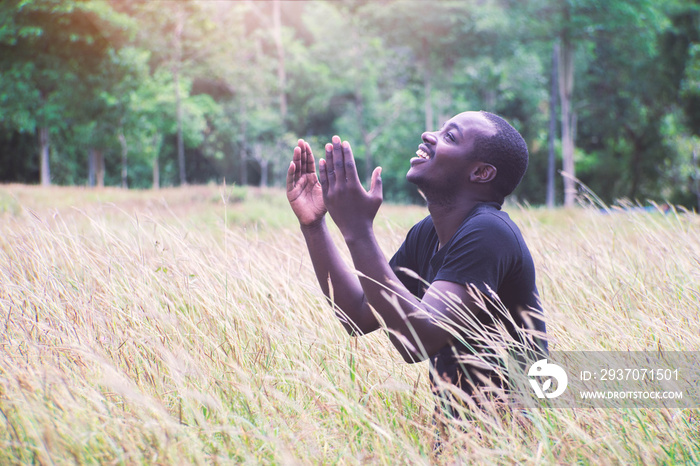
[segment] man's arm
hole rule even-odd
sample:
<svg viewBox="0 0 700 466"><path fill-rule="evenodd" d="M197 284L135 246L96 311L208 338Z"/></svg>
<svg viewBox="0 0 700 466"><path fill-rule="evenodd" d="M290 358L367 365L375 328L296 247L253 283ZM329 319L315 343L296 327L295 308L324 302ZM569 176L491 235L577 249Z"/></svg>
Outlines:
<svg viewBox="0 0 700 466"><path fill-rule="evenodd" d="M351 272L341 257L338 249L333 242L324 219L322 219L317 225L301 227L309 252L316 276L322 291L332 305L337 307L336 314L348 333L352 335L369 333L379 328L379 324L369 307L364 291L357 276Z"/></svg>
<svg viewBox="0 0 700 466"><path fill-rule="evenodd" d="M319 284L325 296L337 307L336 314L349 334L365 334L377 329L379 324L370 309L357 276L351 272L343 260L329 233L325 220L326 209L322 196L321 188L316 175L314 158L309 144L300 139L298 145L294 150L293 160L289 167L287 175L287 196L291 206L299 221Z"/></svg>
<svg viewBox="0 0 700 466"><path fill-rule="evenodd" d="M430 357L450 342L453 334L439 321L453 318L455 308L466 309L474 315L479 312L479 307L463 285L445 281L437 281L430 286L421 302L399 280L389 265L377 243L372 224L382 200L381 169L377 168L373 173L369 193L361 186L350 146L346 141L342 144L337 136L326 147L326 160L320 160L320 178L325 204L344 237L350 251L355 267L362 275L360 281L366 299L383 319L390 332L391 341L407 362L416 362Z"/></svg>
<svg viewBox="0 0 700 466"><path fill-rule="evenodd" d="M452 334L442 322L454 321L456 309L467 310L474 316L481 310L474 302L465 285L444 281L437 281L431 284L422 300L418 300L400 281L382 255L372 231L365 236L349 241L348 246L356 269L366 277L360 280L367 300L383 318L387 327L393 331L389 335L394 345L406 362L418 362L434 355L451 341Z"/></svg>

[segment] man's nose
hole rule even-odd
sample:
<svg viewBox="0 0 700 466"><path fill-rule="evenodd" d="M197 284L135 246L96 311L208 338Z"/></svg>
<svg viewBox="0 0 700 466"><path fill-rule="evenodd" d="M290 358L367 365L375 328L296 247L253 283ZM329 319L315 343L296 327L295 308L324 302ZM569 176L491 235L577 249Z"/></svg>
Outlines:
<svg viewBox="0 0 700 466"><path fill-rule="evenodd" d="M433 132L424 132L421 137L422 141L428 144L435 145L437 142L437 138Z"/></svg>

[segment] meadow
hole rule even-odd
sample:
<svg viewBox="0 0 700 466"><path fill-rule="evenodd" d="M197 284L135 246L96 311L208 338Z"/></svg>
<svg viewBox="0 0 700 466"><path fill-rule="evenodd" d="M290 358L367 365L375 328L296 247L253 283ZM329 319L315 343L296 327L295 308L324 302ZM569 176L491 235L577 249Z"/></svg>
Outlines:
<svg viewBox="0 0 700 466"><path fill-rule="evenodd" d="M5 185L0 186L0 464L217 464L221 463L268 464L424 464L428 463L539 464L673 464L700 463L700 412L696 409L534 409L522 415L482 416L466 425L449 422L441 455L433 454L435 401L427 385L428 364L406 365L381 331L359 339L348 337L318 289L305 246L282 190L209 185L148 191ZM696 350L700 345L700 216L675 209L666 214L613 208L602 213L599 206L552 210L511 205L506 208L521 229L534 257L553 350ZM382 248L389 257L412 224L427 214L423 207L383 205L375 223Z"/></svg>

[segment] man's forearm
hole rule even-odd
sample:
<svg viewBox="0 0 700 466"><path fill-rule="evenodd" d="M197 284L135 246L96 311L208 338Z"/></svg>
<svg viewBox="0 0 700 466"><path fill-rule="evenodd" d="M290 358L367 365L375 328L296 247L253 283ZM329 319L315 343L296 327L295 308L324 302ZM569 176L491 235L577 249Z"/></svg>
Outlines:
<svg viewBox="0 0 700 466"><path fill-rule="evenodd" d="M384 320L388 328L395 332L390 336L395 346L406 360L416 360L416 356L423 352L418 338L414 334L414 330L418 335L425 334L425 327L435 325L430 322L420 301L402 284L389 265L380 248L372 231L368 231L352 237L345 237L356 269L363 275L360 280L366 298L370 304ZM406 339L398 339L396 334L401 335Z"/></svg>
<svg viewBox="0 0 700 466"><path fill-rule="evenodd" d="M312 226L302 226L301 229L307 245L316 276L323 293L338 309L336 313L348 332L352 334L365 334L377 329L379 324L369 308L363 289L358 278L346 265L331 237L324 218L319 223Z"/></svg>

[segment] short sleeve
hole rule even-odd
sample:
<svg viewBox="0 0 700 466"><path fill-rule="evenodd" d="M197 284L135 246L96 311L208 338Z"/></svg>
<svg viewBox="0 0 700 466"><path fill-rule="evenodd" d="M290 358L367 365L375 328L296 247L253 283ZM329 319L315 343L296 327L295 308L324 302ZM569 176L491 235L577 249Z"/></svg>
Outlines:
<svg viewBox="0 0 700 466"><path fill-rule="evenodd" d="M496 216L487 213L480 215L468 222L468 226L457 232L450 243L446 247L446 251L440 265L433 264L438 269L434 281L442 280L462 284L472 284L485 294L489 295L498 291L505 277L515 264L516 258L520 256L520 246L515 234L505 222Z"/></svg>

